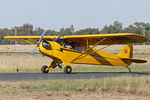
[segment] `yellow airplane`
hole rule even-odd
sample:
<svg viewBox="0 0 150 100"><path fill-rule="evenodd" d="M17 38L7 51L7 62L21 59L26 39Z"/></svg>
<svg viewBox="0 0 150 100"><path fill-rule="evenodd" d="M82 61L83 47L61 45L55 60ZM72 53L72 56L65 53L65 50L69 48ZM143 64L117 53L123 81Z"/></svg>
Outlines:
<svg viewBox="0 0 150 100"><path fill-rule="evenodd" d="M6 36L3 38L8 39L14 41L18 41L19 43L26 44L30 44L35 45L36 43L36 48L33 50L32 55L38 46L38 48L41 54L45 55L48 57L53 59L52 63L48 66L44 65L43 67L42 65L41 72L44 73L48 73L50 69L50 68L54 68L57 67L62 68L61 63L63 63L64 68L64 72L69 75L72 71L72 69L70 65L71 63L82 64L89 64L102 65L119 66L123 66L127 67L130 72L131 72L130 68L128 66L132 64L133 62L136 63L143 63L147 62L146 60L138 59L133 58L133 47L132 43L137 43L146 42L147 38L141 35L129 33L106 34L90 35L83 35L63 36L44 36L46 31L46 29L41 36ZM102 51L102 49L115 44L126 44L120 52L118 55L112 54ZM94 48L98 45L105 45L99 49Z"/></svg>

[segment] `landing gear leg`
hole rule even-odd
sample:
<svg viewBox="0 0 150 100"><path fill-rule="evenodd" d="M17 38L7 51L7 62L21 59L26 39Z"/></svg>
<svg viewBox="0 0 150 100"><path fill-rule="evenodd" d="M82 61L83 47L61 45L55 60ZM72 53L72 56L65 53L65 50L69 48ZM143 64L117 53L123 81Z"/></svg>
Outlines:
<svg viewBox="0 0 150 100"><path fill-rule="evenodd" d="M129 71L131 74L131 68L130 70L129 66L125 66Z"/></svg>
<svg viewBox="0 0 150 100"><path fill-rule="evenodd" d="M51 68L55 65L55 61L54 61L48 66L44 65L43 67L42 65L41 72L44 73L48 73L50 68Z"/></svg>
<svg viewBox="0 0 150 100"><path fill-rule="evenodd" d="M62 66L60 65L62 62L63 61L58 61L55 63L56 64L51 67L54 69L57 67L60 67L58 68L62 69Z"/></svg>

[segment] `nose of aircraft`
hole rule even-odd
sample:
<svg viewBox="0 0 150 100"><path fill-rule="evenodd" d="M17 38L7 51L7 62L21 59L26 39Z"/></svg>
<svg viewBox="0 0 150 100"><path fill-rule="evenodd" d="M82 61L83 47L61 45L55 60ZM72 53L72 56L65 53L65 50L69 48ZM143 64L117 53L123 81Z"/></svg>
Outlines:
<svg viewBox="0 0 150 100"><path fill-rule="evenodd" d="M38 49L39 47L39 52L44 55L52 55L52 48L51 44L47 41L43 40L45 41L40 42L39 46Z"/></svg>

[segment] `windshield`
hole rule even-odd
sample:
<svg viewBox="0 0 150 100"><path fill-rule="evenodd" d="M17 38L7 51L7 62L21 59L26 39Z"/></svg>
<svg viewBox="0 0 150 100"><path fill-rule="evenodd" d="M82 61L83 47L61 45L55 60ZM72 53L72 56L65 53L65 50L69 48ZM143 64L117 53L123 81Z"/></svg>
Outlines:
<svg viewBox="0 0 150 100"><path fill-rule="evenodd" d="M62 46L63 47L76 50L79 51L84 51L86 48L83 46L79 46L74 42L65 40L58 38L54 40L56 42Z"/></svg>

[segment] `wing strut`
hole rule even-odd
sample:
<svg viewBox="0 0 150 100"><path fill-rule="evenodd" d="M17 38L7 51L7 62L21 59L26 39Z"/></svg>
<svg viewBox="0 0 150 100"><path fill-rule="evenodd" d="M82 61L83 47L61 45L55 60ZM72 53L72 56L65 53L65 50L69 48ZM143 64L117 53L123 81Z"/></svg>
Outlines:
<svg viewBox="0 0 150 100"><path fill-rule="evenodd" d="M26 42L32 45L36 45L34 44L28 40L25 40Z"/></svg>
<svg viewBox="0 0 150 100"><path fill-rule="evenodd" d="M91 54L98 51L108 47L111 45L107 45L99 49L97 49L90 53L88 54Z"/></svg>
<svg viewBox="0 0 150 100"><path fill-rule="evenodd" d="M105 40L107 39L105 38L104 38L98 42L91 47L90 47L86 50L81 53L81 54L71 61L71 62L74 61L84 54L89 51L96 46Z"/></svg>

